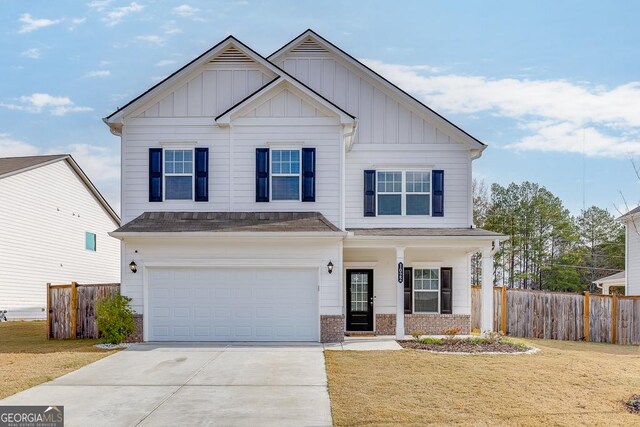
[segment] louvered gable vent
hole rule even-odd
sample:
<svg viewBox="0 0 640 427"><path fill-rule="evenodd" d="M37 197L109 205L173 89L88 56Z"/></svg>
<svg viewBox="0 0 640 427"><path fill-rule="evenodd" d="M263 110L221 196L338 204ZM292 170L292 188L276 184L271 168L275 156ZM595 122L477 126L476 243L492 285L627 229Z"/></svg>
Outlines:
<svg viewBox="0 0 640 427"><path fill-rule="evenodd" d="M325 55L329 54L329 52L313 40L310 38L305 39L305 40L290 51L291 54L306 55Z"/></svg>
<svg viewBox="0 0 640 427"><path fill-rule="evenodd" d="M214 58L211 62L214 63L239 64L237 63L252 63L253 60L233 46L231 46Z"/></svg>

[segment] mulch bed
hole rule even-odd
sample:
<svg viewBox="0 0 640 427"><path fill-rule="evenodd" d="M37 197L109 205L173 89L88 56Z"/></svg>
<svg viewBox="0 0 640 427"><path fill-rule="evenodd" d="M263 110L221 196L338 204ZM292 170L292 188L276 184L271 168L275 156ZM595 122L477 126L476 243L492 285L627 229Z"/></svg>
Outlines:
<svg viewBox="0 0 640 427"><path fill-rule="evenodd" d="M461 339L456 339L451 341L443 340L442 344L432 343L423 343L413 340L402 340L397 342L404 348L423 350L438 352L465 353L475 354L478 353L525 353L532 348L519 346L508 342L479 343Z"/></svg>
<svg viewBox="0 0 640 427"><path fill-rule="evenodd" d="M628 411L634 414L640 414L640 395L634 395L624 403Z"/></svg>

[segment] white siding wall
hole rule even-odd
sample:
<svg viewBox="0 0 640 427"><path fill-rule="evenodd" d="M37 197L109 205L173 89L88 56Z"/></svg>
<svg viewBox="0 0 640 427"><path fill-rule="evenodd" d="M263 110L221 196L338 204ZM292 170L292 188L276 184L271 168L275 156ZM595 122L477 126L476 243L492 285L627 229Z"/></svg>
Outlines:
<svg viewBox="0 0 640 427"><path fill-rule="evenodd" d="M307 117L325 117L323 113L290 91L285 89L281 91L257 106L246 113L243 117L268 117L272 118L283 117L294 117L298 118Z"/></svg>
<svg viewBox="0 0 640 427"><path fill-rule="evenodd" d="M207 261L229 261L229 266L241 260L246 261L248 266L254 266L262 260L273 260L277 263L289 263L290 265L311 264L319 268L320 280L320 315L342 315L342 305L341 276L335 273L341 271L342 243L336 240L316 239L235 239L213 238L191 238L189 239L131 239L127 241L124 251L124 264L134 259L138 265L138 272L134 274L127 270L123 270L122 279L122 293L133 298L132 306L137 313L144 314L143 297L144 265L148 262L156 262L169 261L178 263L182 260L186 263L198 260L203 263ZM334 274L328 274L326 266L330 260L334 265Z"/></svg>
<svg viewBox="0 0 640 427"><path fill-rule="evenodd" d="M330 57L307 57L296 55L289 55L277 65L339 106L358 118L358 131L354 142L365 144L393 143L406 144L437 144L452 143L451 138L423 119L419 113L412 111L368 78L359 74L354 67Z"/></svg>
<svg viewBox="0 0 640 427"><path fill-rule="evenodd" d="M229 108L273 79L271 75L258 68L256 64L239 64L232 67L226 63L224 67L214 64L209 64L200 72L196 74L178 87L162 97L146 109L138 112L137 117L215 117Z"/></svg>
<svg viewBox="0 0 640 427"><path fill-rule="evenodd" d="M636 230L636 228L631 222L626 225L626 242L627 247L626 262L627 288L625 289L626 295L635 296L640 296L640 236Z"/></svg>
<svg viewBox="0 0 640 427"><path fill-rule="evenodd" d="M46 283L69 283L73 281L81 283L118 283L120 276L120 242L106 234L117 228L116 224L90 192L66 161L59 161L52 164L0 179L0 309L10 310L9 317L45 317L43 310L46 306ZM85 231L97 234L97 252L85 250Z"/></svg>
<svg viewBox="0 0 640 427"><path fill-rule="evenodd" d="M469 227L472 221L469 207L472 195L470 194L471 162L468 150L462 144L428 144L418 145L402 144L366 145L356 144L351 152L346 154L346 176L345 180L346 206L346 228L395 227ZM363 171L369 169L413 169L411 168L443 169L444 173L445 192L444 197L444 217L418 216L389 216L363 217L363 190L364 182Z"/></svg>
<svg viewBox="0 0 640 427"><path fill-rule="evenodd" d="M397 278L396 255L395 249L365 249L345 248L344 255L345 271L349 268L374 268L374 313L379 314L396 314L396 282ZM453 314L470 314L471 310L470 295L470 285L468 279L468 255L463 251L440 249L420 249L410 248L405 251L405 267L413 267L413 263L433 263L439 267L451 267L453 271ZM349 263L375 263L375 267L349 267Z"/></svg>

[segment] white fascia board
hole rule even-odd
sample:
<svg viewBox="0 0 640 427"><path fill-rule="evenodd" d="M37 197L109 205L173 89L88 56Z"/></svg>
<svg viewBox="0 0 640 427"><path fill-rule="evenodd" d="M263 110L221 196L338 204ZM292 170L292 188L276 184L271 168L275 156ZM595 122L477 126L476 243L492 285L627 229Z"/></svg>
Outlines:
<svg viewBox="0 0 640 427"><path fill-rule="evenodd" d="M112 232L108 235L121 240L129 238L162 238L181 239L198 238L221 239L231 238L236 239L271 239L275 238L290 239L306 238L331 239L341 240L346 236L347 232Z"/></svg>

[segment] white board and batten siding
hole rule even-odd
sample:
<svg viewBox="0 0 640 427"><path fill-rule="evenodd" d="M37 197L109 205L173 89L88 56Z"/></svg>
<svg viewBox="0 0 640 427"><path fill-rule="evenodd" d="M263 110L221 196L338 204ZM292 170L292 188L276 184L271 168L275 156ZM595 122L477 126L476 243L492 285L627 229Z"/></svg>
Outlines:
<svg viewBox="0 0 640 427"><path fill-rule="evenodd" d="M174 266L211 268L217 266L223 266L227 268L242 268L275 267L283 270L301 268L314 270L318 274L319 310L320 315L342 315L341 280L340 276L342 257L342 243L337 239L297 239L293 238L235 239L218 236L217 238L151 238L145 239L133 238L127 239L124 249L124 259L127 264L134 259L138 265L153 266ZM132 307L137 313L144 314L145 269L134 274L123 269L122 282L122 293L133 298ZM334 265L334 274L329 274L326 266L330 260Z"/></svg>
<svg viewBox="0 0 640 427"><path fill-rule="evenodd" d="M640 227L633 224L634 219L629 219L626 225L626 285L625 294L631 296L640 296L640 234L638 231ZM636 217L635 220L636 224L640 223L640 219Z"/></svg>
<svg viewBox="0 0 640 427"><path fill-rule="evenodd" d="M106 234L117 228L118 224L106 211L65 160L49 164L0 179L0 274L0 310L9 310L8 318L44 318L46 305L46 283L69 283L73 281L81 283L118 283L120 279L120 242ZM95 253L85 249L85 232L95 233L97 241Z"/></svg>

